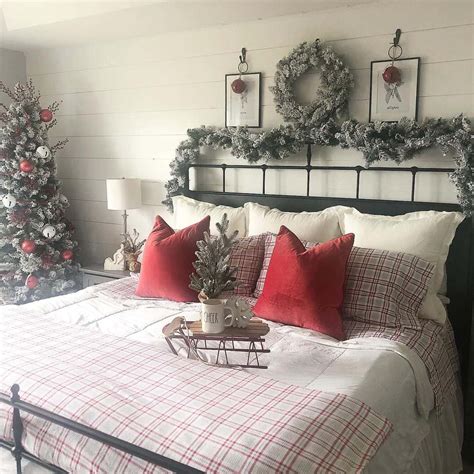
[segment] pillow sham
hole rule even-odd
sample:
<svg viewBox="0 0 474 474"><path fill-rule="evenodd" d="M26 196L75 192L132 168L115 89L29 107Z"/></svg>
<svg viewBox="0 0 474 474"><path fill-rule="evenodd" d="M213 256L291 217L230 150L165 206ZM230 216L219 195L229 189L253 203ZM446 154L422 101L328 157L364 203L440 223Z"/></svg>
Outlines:
<svg viewBox="0 0 474 474"><path fill-rule="evenodd" d="M418 317L434 320L440 324L445 324L447 314L442 302L437 296L442 286L449 248L455 234L457 227L465 217L461 213L429 211L416 212L398 216L387 216L363 214L354 209L347 209L340 214L341 229L346 233L350 232L355 234L355 246L360 247L400 252L414 255L429 262L435 266L432 280Z"/></svg>
<svg viewBox="0 0 474 474"><path fill-rule="evenodd" d="M248 235L256 235L268 232L277 234L282 224L289 229L300 239L315 241L320 242L324 242L342 235L339 223L339 214L345 210L350 209L343 206L336 206L328 208L318 212L285 212L255 203L246 203L244 206L248 214Z"/></svg>
<svg viewBox="0 0 474 474"><path fill-rule="evenodd" d="M190 276L194 271L193 263L196 259L197 242L204 239L204 232L209 232L210 217L208 216L194 224L176 232L159 216L157 216L154 227L145 244L140 275L136 291L136 295L143 297L159 297L181 302L187 302L198 301L197 292L189 288Z"/></svg>
<svg viewBox="0 0 474 474"><path fill-rule="evenodd" d="M253 294L253 298L259 298L262 294L268 270L272 255L275 247L277 235L269 232L262 235L264 240L264 251L262 263L261 268L255 287ZM309 242L305 240L300 239L306 249L308 249L318 244L314 242Z"/></svg>
<svg viewBox="0 0 474 474"><path fill-rule="evenodd" d="M343 314L345 318L387 327L402 327L418 329L421 327L418 317L418 313L425 297L432 277L434 273L434 265L415 256L403 253L353 247L348 260L344 293Z"/></svg>
<svg viewBox="0 0 474 474"><path fill-rule="evenodd" d="M211 219L210 230L210 235L218 235L218 231L215 224L221 221L223 214L226 213L229 220L229 227L228 231L231 235L237 229L239 238L243 238L247 236L246 214L245 208L241 207L237 208L213 204L196 200L185 196L180 195L172 197L174 213L174 228L179 229L187 227L209 215Z"/></svg>
<svg viewBox="0 0 474 474"><path fill-rule="evenodd" d="M347 262L354 240L354 234L349 234L318 245L307 250L295 234L283 225L276 239L275 248L271 259L263 291L254 308L255 315L266 319L318 331L340 340L344 338L341 309L343 302L343 289Z"/></svg>
<svg viewBox="0 0 474 474"><path fill-rule="evenodd" d="M232 247L230 255L230 265L238 268L235 276L239 284L233 291L227 291L222 294L224 298L232 295L247 296L252 296L255 289L256 283L261 271L265 248L265 239L266 235L262 234L257 236L247 237L236 241Z"/></svg>

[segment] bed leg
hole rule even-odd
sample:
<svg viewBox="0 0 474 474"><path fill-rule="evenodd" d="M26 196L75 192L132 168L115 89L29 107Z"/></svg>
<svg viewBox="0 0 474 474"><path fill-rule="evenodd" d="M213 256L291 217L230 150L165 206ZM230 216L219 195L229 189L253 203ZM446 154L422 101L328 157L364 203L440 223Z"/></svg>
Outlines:
<svg viewBox="0 0 474 474"><path fill-rule="evenodd" d="M23 430L23 426L20 414L20 410L16 407L13 407L13 418L12 427L14 442L14 446L12 449L12 455L14 456L16 463L16 470L17 474L22 474L22 468L21 464L23 448L21 442ZM18 384L14 384L11 388L11 394L12 392L11 400L13 403L21 401L20 400L19 392L20 388Z"/></svg>

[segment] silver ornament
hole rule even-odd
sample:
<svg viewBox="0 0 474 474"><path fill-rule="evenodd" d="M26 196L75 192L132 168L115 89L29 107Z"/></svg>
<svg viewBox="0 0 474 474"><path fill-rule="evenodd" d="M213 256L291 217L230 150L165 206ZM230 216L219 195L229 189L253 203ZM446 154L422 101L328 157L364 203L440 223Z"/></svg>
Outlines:
<svg viewBox="0 0 474 474"><path fill-rule="evenodd" d="M42 229L42 233L44 237L49 238L53 238L56 234L56 230L54 226L50 225L47 225Z"/></svg>
<svg viewBox="0 0 474 474"><path fill-rule="evenodd" d="M67 205L69 203L68 199L65 195L61 194L59 196L59 202L64 205Z"/></svg>
<svg viewBox="0 0 474 474"><path fill-rule="evenodd" d="M43 159L47 158L51 156L51 152L49 148L48 147L43 145L44 146L39 146L36 150L36 155Z"/></svg>
<svg viewBox="0 0 474 474"><path fill-rule="evenodd" d="M11 208L15 207L17 201L15 197L9 193L2 197L2 202L4 206L5 207L10 209Z"/></svg>

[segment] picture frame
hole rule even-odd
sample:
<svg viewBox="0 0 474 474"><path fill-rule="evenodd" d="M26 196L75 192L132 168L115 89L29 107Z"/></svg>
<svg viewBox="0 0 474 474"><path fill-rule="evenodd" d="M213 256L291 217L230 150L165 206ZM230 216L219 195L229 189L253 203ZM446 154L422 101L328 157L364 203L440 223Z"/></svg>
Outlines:
<svg viewBox="0 0 474 474"><path fill-rule="evenodd" d="M383 79L382 74L386 68L392 64L392 60L371 61L370 76L369 117L369 122L377 121L392 122L398 121L403 117L416 120L418 119L419 66L420 60L419 56L410 58L394 60L393 65L401 70L401 83L393 84L387 84Z"/></svg>
<svg viewBox="0 0 474 474"><path fill-rule="evenodd" d="M231 74L226 74L225 79L225 127L230 127L245 126L249 128L261 128L261 90L262 84L260 71L259 73ZM233 92L231 85L233 81L240 77L246 84L246 88L244 92L240 94Z"/></svg>

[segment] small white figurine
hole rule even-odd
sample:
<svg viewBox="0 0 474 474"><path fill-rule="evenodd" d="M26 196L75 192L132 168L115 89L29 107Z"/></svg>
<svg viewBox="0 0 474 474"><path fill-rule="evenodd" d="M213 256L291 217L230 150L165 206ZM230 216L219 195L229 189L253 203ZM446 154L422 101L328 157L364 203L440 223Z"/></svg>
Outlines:
<svg viewBox="0 0 474 474"><path fill-rule="evenodd" d="M107 257L104 262L104 270L124 270L125 266L124 250L124 246L122 242L119 249L114 253L113 258Z"/></svg>
<svg viewBox="0 0 474 474"><path fill-rule="evenodd" d="M237 297L232 297L227 300L226 306L233 308L234 320L232 326L242 328L246 328L250 320L254 315L254 314L248 302L244 300Z"/></svg>

